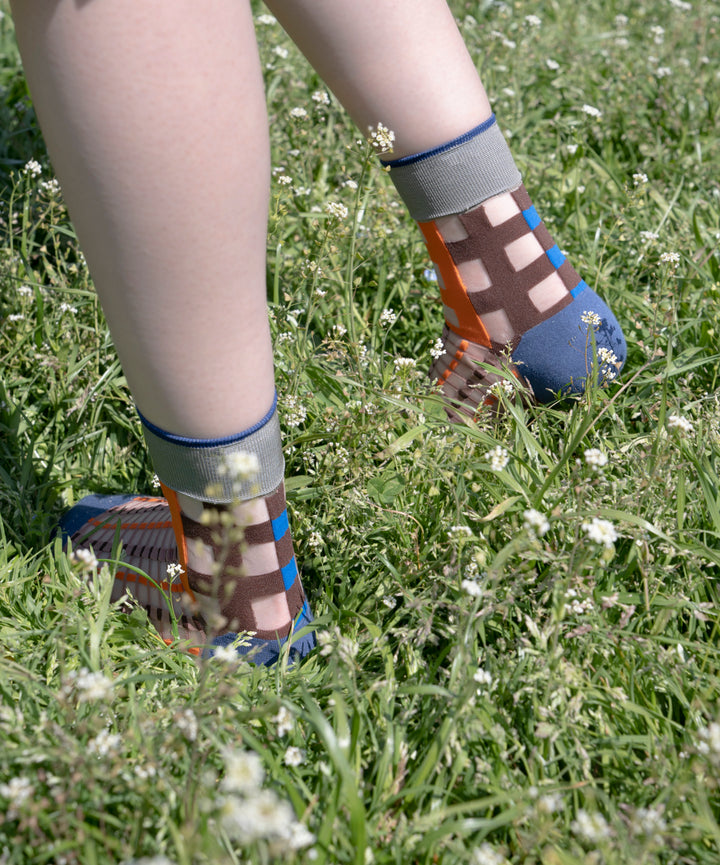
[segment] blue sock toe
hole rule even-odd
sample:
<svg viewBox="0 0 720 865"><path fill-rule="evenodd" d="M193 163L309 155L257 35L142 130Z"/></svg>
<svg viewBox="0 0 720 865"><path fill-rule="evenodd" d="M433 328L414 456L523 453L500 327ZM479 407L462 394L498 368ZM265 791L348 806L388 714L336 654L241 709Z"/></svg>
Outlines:
<svg viewBox="0 0 720 865"><path fill-rule="evenodd" d="M532 328L523 335L512 356L522 375L530 382L537 400L542 403L551 401L559 394L565 395L583 391L594 364L593 331L597 354L596 379L601 383L615 378L625 362L627 351L624 335L613 313L594 291L588 288L576 297L572 303L550 318Z"/></svg>

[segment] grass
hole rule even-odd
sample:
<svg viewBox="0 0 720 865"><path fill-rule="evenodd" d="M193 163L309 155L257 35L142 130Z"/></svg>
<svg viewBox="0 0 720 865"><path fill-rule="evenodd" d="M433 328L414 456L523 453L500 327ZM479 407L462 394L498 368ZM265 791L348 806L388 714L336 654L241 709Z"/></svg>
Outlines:
<svg viewBox="0 0 720 865"><path fill-rule="evenodd" d="M151 491L153 477L132 405L60 195L40 184L53 178L24 85L8 14L0 22L0 698L0 862L22 863L213 862L444 863L570 865L574 863L717 863L720 855L720 726L717 580L720 562L720 402L717 395L720 280L718 5L713 2L518 3L452 3L538 209L581 273L612 305L628 336L629 358L620 380L569 404L537 408L509 404L502 419L450 427L422 372L441 325L426 253L387 180L339 107L311 98L322 86L277 25L260 23L276 171L268 245L268 283L296 545L322 646L297 669L202 663L157 639L139 610L127 616L108 600L112 565L90 582L52 536L59 514L89 492ZM295 824L296 850L280 837L277 818ZM550 523L542 535L527 525L532 508ZM500 446L508 463L495 471L487 455ZM593 540L592 519L604 521L606 543ZM326 213L328 201L346 205L346 219ZM608 456L603 468L584 456L592 448ZM395 362L401 357L419 358L416 370ZM289 116L294 106L306 108L307 121Z"/></svg>

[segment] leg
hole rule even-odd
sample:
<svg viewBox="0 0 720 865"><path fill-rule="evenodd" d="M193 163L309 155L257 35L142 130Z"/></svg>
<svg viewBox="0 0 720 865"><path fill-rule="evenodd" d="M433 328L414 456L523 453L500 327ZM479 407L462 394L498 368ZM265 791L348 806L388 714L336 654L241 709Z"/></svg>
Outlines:
<svg viewBox="0 0 720 865"><path fill-rule="evenodd" d="M48 146L134 397L138 405L157 472L167 488L187 593L220 604L223 622L210 631L253 630L264 637L287 636L304 605L300 584L286 568L293 559L289 528L278 538L261 530L262 543L252 542L253 526L272 523L271 513L284 512L283 468L274 398L273 363L265 299L265 240L269 185L269 160L264 93L249 5L235 0L159 0L150 4L122 4L108 0L15 0L14 17L28 80ZM247 451L260 460L258 480L235 489L228 480L233 458ZM241 533L206 532L204 511L223 512L223 524ZM242 504L231 505L238 492ZM145 548L134 536L134 548Z"/></svg>
<svg viewBox="0 0 720 865"><path fill-rule="evenodd" d="M445 0L371 0L367 3L336 0L271 0L270 7L364 132L381 122L396 134L396 147L388 162L391 177L421 229L438 272L445 315L444 351L430 371L459 411L472 415L479 405L496 400L488 391L498 376L487 369L501 366L504 355L512 358L515 374L529 382L538 400L549 401L559 392L582 391L588 377L613 378L623 363L626 349L622 332L611 311L574 271L537 216L493 115L484 90Z"/></svg>

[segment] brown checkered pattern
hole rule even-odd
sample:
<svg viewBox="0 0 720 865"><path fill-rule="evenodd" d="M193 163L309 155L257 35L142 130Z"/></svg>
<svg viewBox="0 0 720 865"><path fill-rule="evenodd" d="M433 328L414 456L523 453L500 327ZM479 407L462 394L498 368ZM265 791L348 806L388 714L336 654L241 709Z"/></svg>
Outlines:
<svg viewBox="0 0 720 865"><path fill-rule="evenodd" d="M465 239L445 242L455 265L480 260L489 277L490 287L477 291L471 286L465 286L467 294L479 318L500 312L507 316L513 335L509 346L511 351L516 347L522 334L553 315L572 302L571 290L580 282L580 277L566 259L557 270L546 254L541 254L527 266L518 271L513 267L507 251L510 244L532 232L545 253L556 245L542 222L531 230L522 212L533 206L524 186L520 186L511 194L521 212L496 226L490 222L483 204L472 210L458 216L467 234ZM533 288L557 271L566 289L565 295L547 308L539 310L531 295ZM508 345L492 342L496 352L502 352Z"/></svg>
<svg viewBox="0 0 720 865"><path fill-rule="evenodd" d="M216 573L202 573L187 567L188 583L202 609L219 605L219 611L225 622L216 629L237 632L253 632L259 638L270 640L287 637L291 632L293 621L301 611L305 598L296 563L288 520L284 487L282 483L273 493L256 502L260 515L253 523L242 527L223 525L223 515L232 512L233 505L205 504L207 523L202 524L182 514L183 531L187 541L189 556L193 544L201 544L200 550L210 551ZM267 573L249 573L243 559L249 557L251 548L257 545L272 545L274 552L271 558L275 567ZM264 600L272 604L274 609L287 610L286 620L271 630L259 628L254 611Z"/></svg>

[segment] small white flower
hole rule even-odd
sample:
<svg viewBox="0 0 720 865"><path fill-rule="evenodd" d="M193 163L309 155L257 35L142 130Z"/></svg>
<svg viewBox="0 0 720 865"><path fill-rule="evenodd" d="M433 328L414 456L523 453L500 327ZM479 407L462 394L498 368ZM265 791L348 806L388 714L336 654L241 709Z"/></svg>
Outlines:
<svg viewBox="0 0 720 865"><path fill-rule="evenodd" d="M473 679L481 688L484 687L490 688L493 680L491 674L482 668L478 668L478 670L473 674Z"/></svg>
<svg viewBox="0 0 720 865"><path fill-rule="evenodd" d="M298 821L294 821L289 828L289 836L287 840L289 845L292 850L297 850L308 846L314 843L315 837L307 828L304 824ZM307 858L315 858L309 855L316 851L310 851Z"/></svg>
<svg viewBox="0 0 720 865"><path fill-rule="evenodd" d="M548 69L552 71L556 71L560 68L560 64L554 60L550 58L546 58L545 63Z"/></svg>
<svg viewBox="0 0 720 865"><path fill-rule="evenodd" d="M178 563L171 563L166 566L166 571L168 578L169 582L173 582L183 571L182 566Z"/></svg>
<svg viewBox="0 0 720 865"><path fill-rule="evenodd" d="M293 730L294 724L294 719L292 714L286 707L281 706L273 720L277 726L277 735L282 737Z"/></svg>
<svg viewBox="0 0 720 865"><path fill-rule="evenodd" d="M438 337L433 344L430 350L430 354L433 359L437 359L443 356L445 352L444 344L442 338Z"/></svg>
<svg viewBox="0 0 720 865"><path fill-rule="evenodd" d="M300 427L307 417L307 410L296 396L289 395L284 397L283 404L283 415L284 423L290 427Z"/></svg>
<svg viewBox="0 0 720 865"><path fill-rule="evenodd" d="M597 448L592 448L585 450L584 455L586 464L595 470L598 471L607 465L608 459L607 455Z"/></svg>
<svg viewBox="0 0 720 865"><path fill-rule="evenodd" d="M7 316L7 320L11 322L16 322L24 320L25 318L24 314L18 313L12 313Z"/></svg>
<svg viewBox="0 0 720 865"><path fill-rule="evenodd" d="M577 819L571 823L571 830L582 840L591 843L596 843L605 840L610 837L611 833L610 828L602 814L598 812L594 812L590 814L581 808L577 813Z"/></svg>
<svg viewBox="0 0 720 865"><path fill-rule="evenodd" d="M95 571L99 567L99 563L93 551L89 549L81 549L72 550L70 557L70 561L74 564L80 565L82 570L88 572Z"/></svg>
<svg viewBox="0 0 720 865"><path fill-rule="evenodd" d="M12 778L8 783L0 784L0 795L10 802L11 808L16 809L20 807L29 800L34 793L34 788L29 779L21 776Z"/></svg>
<svg viewBox="0 0 720 865"><path fill-rule="evenodd" d="M462 590L472 597L481 597L483 593L481 585L477 581L469 579L462 579L461 586Z"/></svg>
<svg viewBox="0 0 720 865"><path fill-rule="evenodd" d="M391 325L395 323L397 319L397 315L392 308L387 308L382 311L379 319L381 324Z"/></svg>
<svg viewBox="0 0 720 865"><path fill-rule="evenodd" d="M59 312L68 312L72 314L77 314L77 308L65 302L61 302L59 306Z"/></svg>
<svg viewBox="0 0 720 865"><path fill-rule="evenodd" d="M82 668L77 675L75 679L76 687L79 693L79 702L94 702L108 699L112 696L113 688L113 681L100 672L90 672L86 668Z"/></svg>
<svg viewBox="0 0 720 865"><path fill-rule="evenodd" d="M601 326L602 320L599 314L593 311L584 311L581 315L581 321L586 324L595 328Z"/></svg>
<svg viewBox="0 0 720 865"><path fill-rule="evenodd" d="M253 453L241 451L226 453L217 472L222 476L228 476L234 482L240 483L252 480L257 476L260 470L260 464L257 455Z"/></svg>
<svg viewBox="0 0 720 865"><path fill-rule="evenodd" d="M192 709L186 709L175 716L175 723L178 729L191 743L197 739L198 729L198 724L197 719Z"/></svg>
<svg viewBox="0 0 720 865"><path fill-rule="evenodd" d="M319 105L324 105L326 106L330 104L330 98L328 93L324 90L318 90L312 93L311 99Z"/></svg>
<svg viewBox="0 0 720 865"><path fill-rule="evenodd" d="M277 56L282 59L287 59L289 53L287 48L281 46L277 46L273 49L273 53Z"/></svg>
<svg viewBox="0 0 720 865"><path fill-rule="evenodd" d="M629 22L628 17L624 14L617 14L614 19L616 27L619 29L621 29L627 26Z"/></svg>
<svg viewBox="0 0 720 865"><path fill-rule="evenodd" d="M465 537L472 537L473 535L472 530L468 526L462 525L452 525L448 530L448 536L452 539L458 537L464 538Z"/></svg>
<svg viewBox="0 0 720 865"><path fill-rule="evenodd" d="M639 235L641 239L647 242L651 242L657 240L659 237L658 233L651 231L646 230L640 232Z"/></svg>
<svg viewBox="0 0 720 865"><path fill-rule="evenodd" d="M253 793L261 788L265 774L261 759L256 753L250 751L229 749L224 752L224 760L225 772L220 786L222 790L228 792Z"/></svg>
<svg viewBox="0 0 720 865"><path fill-rule="evenodd" d="M327 202L324 208L325 212L330 215L339 219L346 219L349 213L348 209L344 204L337 202Z"/></svg>
<svg viewBox="0 0 720 865"><path fill-rule="evenodd" d="M676 414L672 414L668 416L667 425L668 429L678 430L681 434L690 434L694 432L694 426L691 420L685 416Z"/></svg>
<svg viewBox="0 0 720 865"><path fill-rule="evenodd" d="M308 118L308 114L305 108L299 107L293 107L289 113L291 118L298 120L304 120Z"/></svg>
<svg viewBox="0 0 720 865"><path fill-rule="evenodd" d="M288 186L292 184L292 177L282 174L277 177L277 181L279 185Z"/></svg>
<svg viewBox="0 0 720 865"><path fill-rule="evenodd" d="M59 194L61 190L60 185L57 179L53 179L41 182L40 185L41 190L50 196L55 196Z"/></svg>
<svg viewBox="0 0 720 865"><path fill-rule="evenodd" d="M213 647L212 654L213 659L226 664L234 664L238 662L239 658L237 650L232 644Z"/></svg>
<svg viewBox="0 0 720 865"><path fill-rule="evenodd" d="M122 742L122 738L119 734L111 733L107 730L102 730L98 735L88 742L87 748L89 753L101 756L106 756L111 753L116 751Z"/></svg>
<svg viewBox="0 0 720 865"><path fill-rule="evenodd" d="M341 184L342 187L347 188L355 191L358 187L356 180L348 179Z"/></svg>
<svg viewBox="0 0 720 865"><path fill-rule="evenodd" d="M341 338L347 334L347 328L343 325L338 323L333 326L332 330L335 338Z"/></svg>
<svg viewBox="0 0 720 865"><path fill-rule="evenodd" d="M615 528L612 522L598 517L593 517L591 521L583 523L582 527L592 541L603 545L608 549L612 547L614 543L618 538Z"/></svg>
<svg viewBox="0 0 720 865"><path fill-rule="evenodd" d="M593 106L585 103L582 107L582 111L589 116L600 119L602 116L602 112L597 108Z"/></svg>
<svg viewBox="0 0 720 865"><path fill-rule="evenodd" d="M304 761L304 756L303 752L300 748L293 746L289 746L286 750L283 760L285 765L293 767L301 765Z"/></svg>
<svg viewBox="0 0 720 865"><path fill-rule="evenodd" d="M660 261L675 266L679 263L680 259L679 253L675 252L663 252L660 256Z"/></svg>
<svg viewBox="0 0 720 865"><path fill-rule="evenodd" d="M307 544L311 549L315 550L319 550L324 546L324 542L322 537L320 533L316 531L313 531L308 538Z"/></svg>
<svg viewBox="0 0 720 865"><path fill-rule="evenodd" d="M551 814L562 811L563 807L563 803L562 796L557 793L549 793L543 795L538 798L536 806L537 810L542 813Z"/></svg>
<svg viewBox="0 0 720 865"><path fill-rule="evenodd" d="M257 23L267 26L273 25L277 23L277 19L273 15L267 14L260 14L256 19Z"/></svg>
<svg viewBox="0 0 720 865"><path fill-rule="evenodd" d="M22 296L28 297L33 295L33 290L30 286L26 285L22 285L17 288L17 293Z"/></svg>
<svg viewBox="0 0 720 865"><path fill-rule="evenodd" d="M32 178L39 177L42 173L42 167L39 162L31 158L25 165L23 169L23 173Z"/></svg>
<svg viewBox="0 0 720 865"><path fill-rule="evenodd" d="M371 146L376 153L381 154L392 153L395 136L394 132L379 122L376 127L368 126L368 140Z"/></svg>
<svg viewBox="0 0 720 865"><path fill-rule="evenodd" d="M655 69L655 74L657 78L661 78L668 77L672 75L672 71L671 67L663 66L658 66L656 70Z"/></svg>
<svg viewBox="0 0 720 865"><path fill-rule="evenodd" d="M472 852L472 865L505 865L507 859L488 843L486 841Z"/></svg>
<svg viewBox="0 0 720 865"><path fill-rule="evenodd" d="M523 527L528 531L540 537L544 535L550 528L550 524L546 516L542 513L535 509L529 509L524 512L524 522Z"/></svg>
<svg viewBox="0 0 720 865"><path fill-rule="evenodd" d="M498 472L503 470L509 464L509 458L508 451L504 448L500 446L497 446L485 454L485 458L490 462L490 466L492 470Z"/></svg>
<svg viewBox="0 0 720 865"><path fill-rule="evenodd" d="M540 27L542 24L542 20L538 16L533 14L525 15L525 21L528 26L533 27Z"/></svg>
<svg viewBox="0 0 720 865"><path fill-rule="evenodd" d="M394 364L396 371L401 372L406 370L410 370L416 367L416 360L412 358L401 357L394 360Z"/></svg>

